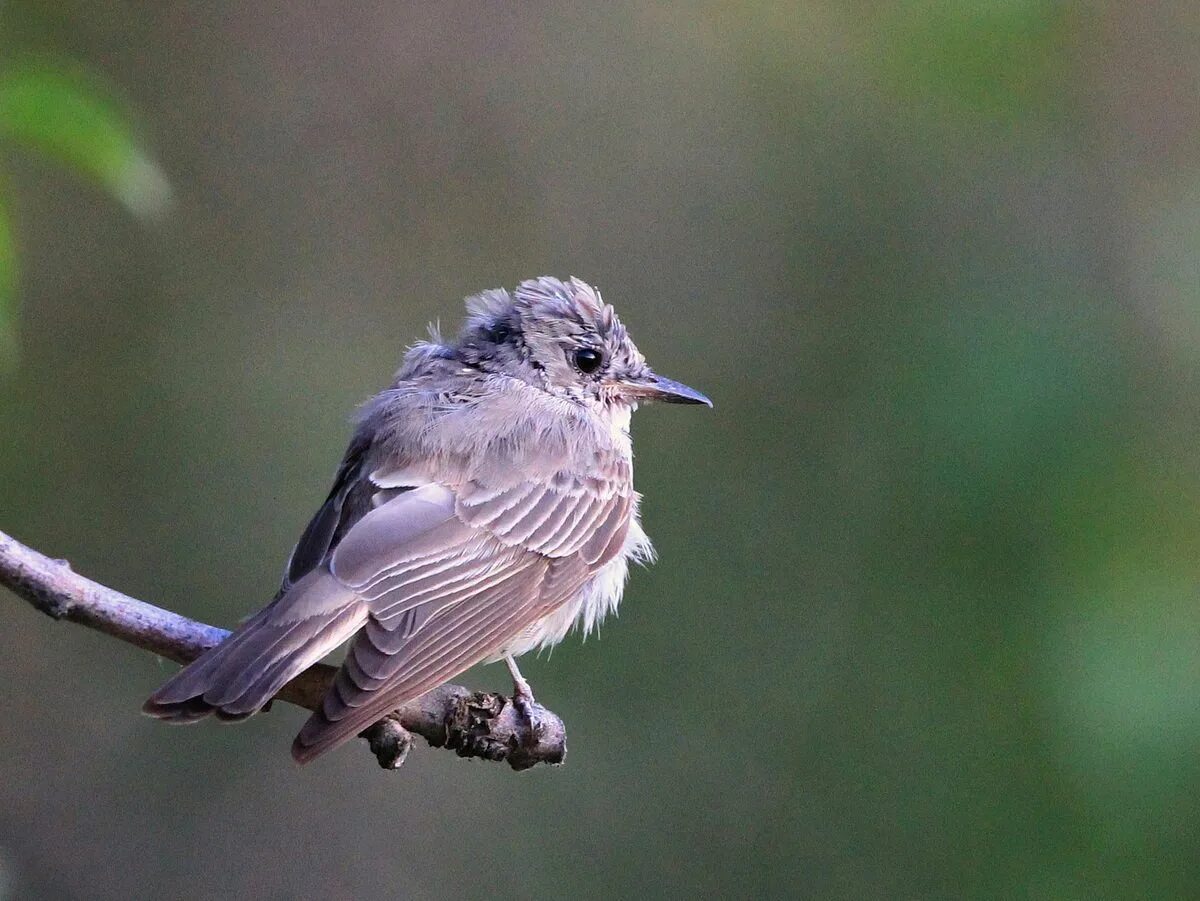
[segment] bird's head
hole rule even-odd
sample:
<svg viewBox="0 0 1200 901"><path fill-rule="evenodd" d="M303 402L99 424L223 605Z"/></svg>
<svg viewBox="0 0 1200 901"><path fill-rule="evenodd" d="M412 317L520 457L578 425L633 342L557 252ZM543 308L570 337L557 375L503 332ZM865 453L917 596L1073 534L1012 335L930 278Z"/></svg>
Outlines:
<svg viewBox="0 0 1200 901"><path fill-rule="evenodd" d="M467 300L469 316L456 345L456 354L468 364L489 372L515 377L555 395L576 402L635 406L640 402L654 400L667 402L712 405L710 400L698 391L654 373L634 344L612 306L603 302L598 291L575 277L565 282L545 276L522 282L513 293L500 289L483 292Z"/></svg>

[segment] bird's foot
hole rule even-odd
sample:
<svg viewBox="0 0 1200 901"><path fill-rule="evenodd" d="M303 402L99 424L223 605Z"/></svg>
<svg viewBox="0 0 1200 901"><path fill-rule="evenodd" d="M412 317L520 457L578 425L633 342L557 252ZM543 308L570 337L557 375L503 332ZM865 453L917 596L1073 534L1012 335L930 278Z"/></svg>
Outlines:
<svg viewBox="0 0 1200 901"><path fill-rule="evenodd" d="M512 701L514 707L525 719L529 726L529 732L524 743L532 747L537 745L543 732L542 719L539 711L544 710L535 701L530 685L521 674L512 655L507 655L504 659L509 669L513 682L514 687Z"/></svg>
<svg viewBox="0 0 1200 901"><path fill-rule="evenodd" d="M527 680L514 678L513 706L529 725L529 732L525 743L531 746L536 745L542 732L542 725L541 706L537 704Z"/></svg>
<svg viewBox="0 0 1200 901"><path fill-rule="evenodd" d="M534 717L534 710L537 706L529 683L524 678L514 677L513 705L532 723Z"/></svg>

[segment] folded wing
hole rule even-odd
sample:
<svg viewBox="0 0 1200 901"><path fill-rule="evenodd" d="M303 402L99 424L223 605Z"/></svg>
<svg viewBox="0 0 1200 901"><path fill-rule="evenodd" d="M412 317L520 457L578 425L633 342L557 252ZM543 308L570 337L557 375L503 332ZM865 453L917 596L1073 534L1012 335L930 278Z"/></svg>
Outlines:
<svg viewBox="0 0 1200 901"><path fill-rule="evenodd" d="M394 516L406 515L389 504L368 515L348 533L333 555L329 567L338 580L364 600L370 612L320 710L305 724L293 747L293 756L303 763L345 742L390 711L495 654L526 629L576 596L596 570L620 551L628 526L632 495L613 484L560 477L493 488L474 482L453 492L441 486L425 486L412 493L440 491L441 502L452 505L456 515L411 543L396 543Z"/></svg>
<svg viewBox="0 0 1200 901"><path fill-rule="evenodd" d="M351 584L338 578L327 563L309 566L304 573L292 568L283 590L276 600L242 624L223 642L177 673L145 703L143 710L152 716L177 722L189 722L213 713L224 719L240 719L257 712L289 680L354 635L368 619L370 604ZM387 536L386 546L397 567L410 563L415 570L426 564L430 551L469 537L469 532L455 516L452 495L447 489L433 486L392 495L387 503L358 518L333 555L343 554L352 570L356 560L378 553L383 534Z"/></svg>

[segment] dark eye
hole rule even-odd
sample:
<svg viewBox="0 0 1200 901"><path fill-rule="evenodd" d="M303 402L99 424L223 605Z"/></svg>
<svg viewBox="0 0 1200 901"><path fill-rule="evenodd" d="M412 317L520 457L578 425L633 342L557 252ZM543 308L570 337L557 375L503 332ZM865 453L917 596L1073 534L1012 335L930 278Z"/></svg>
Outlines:
<svg viewBox="0 0 1200 901"><path fill-rule="evenodd" d="M600 366L603 361L603 356L601 352L595 349L586 347L575 350L574 359L575 364L580 371L586 374L590 374L596 371Z"/></svg>
<svg viewBox="0 0 1200 901"><path fill-rule="evenodd" d="M499 321L492 324L488 332L488 337L492 343L498 344L502 344L508 341L511 336L511 331L506 322Z"/></svg>

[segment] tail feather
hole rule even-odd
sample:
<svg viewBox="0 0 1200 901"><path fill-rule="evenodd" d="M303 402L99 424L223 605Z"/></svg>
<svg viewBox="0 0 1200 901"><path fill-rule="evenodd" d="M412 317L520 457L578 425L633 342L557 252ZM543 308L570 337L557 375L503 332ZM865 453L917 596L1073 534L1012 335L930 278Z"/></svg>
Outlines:
<svg viewBox="0 0 1200 901"><path fill-rule="evenodd" d="M246 621L221 644L206 652L170 679L143 704L145 714L174 723L191 723L212 714L225 721L241 720L260 710L287 682L351 636L363 624L367 611L357 596L337 583L327 572L314 572L297 583L283 598Z"/></svg>

